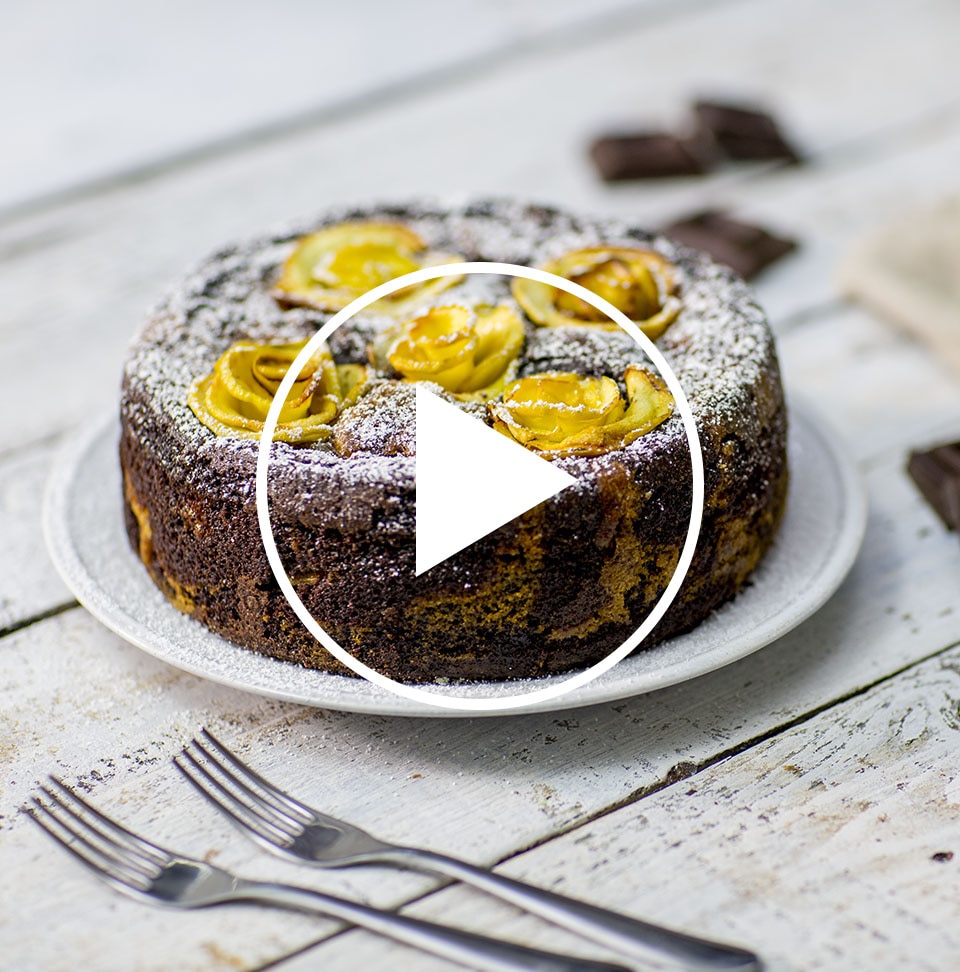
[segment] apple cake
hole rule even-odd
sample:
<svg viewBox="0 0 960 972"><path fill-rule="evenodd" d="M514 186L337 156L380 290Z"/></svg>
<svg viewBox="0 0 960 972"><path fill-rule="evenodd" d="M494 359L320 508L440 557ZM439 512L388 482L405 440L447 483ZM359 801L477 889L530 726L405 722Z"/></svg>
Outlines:
<svg viewBox="0 0 960 972"><path fill-rule="evenodd" d="M610 654L640 625L672 576L687 532L692 490L689 446L671 395L636 342L589 304L556 288L500 275L463 275L402 289L345 323L303 368L280 412L269 465L269 503L276 544L294 587L317 621L347 650L383 675L410 682L531 678L587 666ZM452 207L423 203L346 208L221 249L177 283L149 315L130 348L122 382L120 451L127 533L147 572L174 606L238 646L313 668L343 673L343 668L301 625L272 576L258 528L254 483L259 434L277 386L304 343L338 310L374 286L421 267L460 261L494 261L541 267L581 284L609 300L654 339L684 389L697 423L705 464L705 507L696 554L678 597L640 650L694 626L740 590L775 538L787 494L786 412L774 342L763 312L737 275L698 252L618 220L586 218L539 205L497 200ZM573 485L421 574L415 574L417 382L576 478Z"/></svg>

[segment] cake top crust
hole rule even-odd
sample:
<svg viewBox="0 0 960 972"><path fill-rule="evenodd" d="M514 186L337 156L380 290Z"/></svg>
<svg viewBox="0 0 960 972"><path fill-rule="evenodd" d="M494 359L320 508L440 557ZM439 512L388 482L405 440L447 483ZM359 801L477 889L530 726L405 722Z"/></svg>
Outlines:
<svg viewBox="0 0 960 972"><path fill-rule="evenodd" d="M324 226L359 220L400 223L416 232L431 248L458 254L468 261L492 261L538 266L571 250L594 246L644 247L656 251L676 266L682 307L676 320L656 343L680 381L700 428L717 425L756 440L749 395L777 360L765 316L740 278L703 254L617 220L584 218L545 206L490 199L455 207L428 202L338 208L219 250L176 283L151 312L132 343L123 376L122 412L130 429L142 438L162 428L173 465L178 454L192 457L182 474L195 480L209 479L219 489L250 502L258 442L215 435L196 418L186 403L193 382L210 371L219 356L235 342L290 343L309 339L333 313L279 304L271 292L283 264L299 238ZM332 439L307 446L273 443L270 479L270 506L296 503L298 520L345 529L413 530L412 505L403 499L414 490L415 462L411 437L415 416L412 395L386 394L375 383L354 410L375 394L391 403L388 408L365 407L370 422L340 430L360 445L347 457L337 454ZM626 333L586 327L527 327L518 375L558 370L621 378L628 364L650 365L644 353ZM634 465L652 461L686 435L678 414L624 448L597 457L569 456L554 459L588 488L610 463ZM429 301L433 304L507 304L522 314L511 293L509 278L473 274ZM328 342L337 362L363 361L370 336L391 322L367 313L345 324ZM457 401L457 405L482 418L485 407ZM384 509L394 509L395 518L382 517Z"/></svg>

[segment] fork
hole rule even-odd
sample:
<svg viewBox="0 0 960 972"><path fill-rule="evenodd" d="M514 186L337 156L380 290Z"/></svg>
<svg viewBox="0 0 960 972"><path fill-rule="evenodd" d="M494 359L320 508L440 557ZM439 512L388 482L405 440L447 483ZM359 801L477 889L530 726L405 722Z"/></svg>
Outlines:
<svg viewBox="0 0 960 972"><path fill-rule="evenodd" d="M203 741L196 738L173 759L177 767L196 789L257 843L276 855L321 867L341 867L377 863L444 875L464 882L624 954L647 959L671 959L700 972L758 972L761 963L755 954L743 948L712 942L587 904L492 872L460 860L428 850L384 842L357 827L309 807L266 780L237 757L205 728L201 730ZM208 767L216 767L217 776Z"/></svg>
<svg viewBox="0 0 960 972"><path fill-rule="evenodd" d="M110 886L134 898L176 908L191 909L237 901L254 902L288 909L322 914L351 923L472 968L497 972L629 972L621 966L553 954L396 914L301 887L244 879L222 868L165 849L137 835L102 813L55 777L49 778L54 787L40 786L46 802L35 796L26 811L48 834Z"/></svg>

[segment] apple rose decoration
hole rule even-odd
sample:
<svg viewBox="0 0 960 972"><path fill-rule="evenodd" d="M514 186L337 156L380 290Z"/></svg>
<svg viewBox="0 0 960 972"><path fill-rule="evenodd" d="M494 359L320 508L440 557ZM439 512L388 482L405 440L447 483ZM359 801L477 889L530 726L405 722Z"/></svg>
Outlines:
<svg viewBox="0 0 960 972"><path fill-rule="evenodd" d="M269 409L285 375L306 342L277 345L260 345L248 342L239 342L230 347L217 361L211 374L196 381L188 395L188 405L201 423L218 435L251 439L260 437ZM322 349L313 355L301 371L280 411L273 440L296 444L320 440L332 434L331 424L345 405L355 400L366 378L366 366L335 364L328 350Z"/></svg>
<svg viewBox="0 0 960 972"><path fill-rule="evenodd" d="M330 226L301 238L285 263L273 294L283 303L307 306L326 311L337 311L373 288L407 273L426 267L464 261L460 256L431 250L417 234L401 224L366 222L348 222ZM371 306L376 310L393 315L403 314L428 297L450 286L461 278L445 277L398 290Z"/></svg>
<svg viewBox="0 0 960 972"><path fill-rule="evenodd" d="M434 308L383 334L374 347L374 357L378 364L384 361L406 379L414 381L433 381L458 398L469 400L484 400L500 393L512 373L524 339L524 326L519 316L507 306L469 308L453 304Z"/></svg>
<svg viewBox="0 0 960 972"><path fill-rule="evenodd" d="M658 426L672 414L674 400L661 378L642 368L630 366L623 375L628 397L624 400L617 383L609 377L586 377L566 372L549 372L523 378L508 385L501 400L488 406L494 428L530 449L552 457L571 455L594 456L622 448Z"/></svg>
<svg viewBox="0 0 960 972"><path fill-rule="evenodd" d="M621 247L596 247L572 251L546 264L541 268L581 285L609 302L635 323L652 339L660 336L679 314L681 304L677 294L678 286L675 266L652 250ZM535 323L547 326L591 326L615 331L619 326L606 315L579 297L540 282L517 277L511 286L516 300Z"/></svg>

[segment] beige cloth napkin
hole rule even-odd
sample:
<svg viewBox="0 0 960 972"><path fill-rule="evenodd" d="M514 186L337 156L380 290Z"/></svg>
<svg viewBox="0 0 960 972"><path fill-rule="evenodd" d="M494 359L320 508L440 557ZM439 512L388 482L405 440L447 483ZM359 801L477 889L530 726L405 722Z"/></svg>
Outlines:
<svg viewBox="0 0 960 972"><path fill-rule="evenodd" d="M932 207L899 219L860 243L841 267L839 282L843 293L865 304L883 316L895 321L929 346L960 376L960 196L947 199Z"/></svg>

